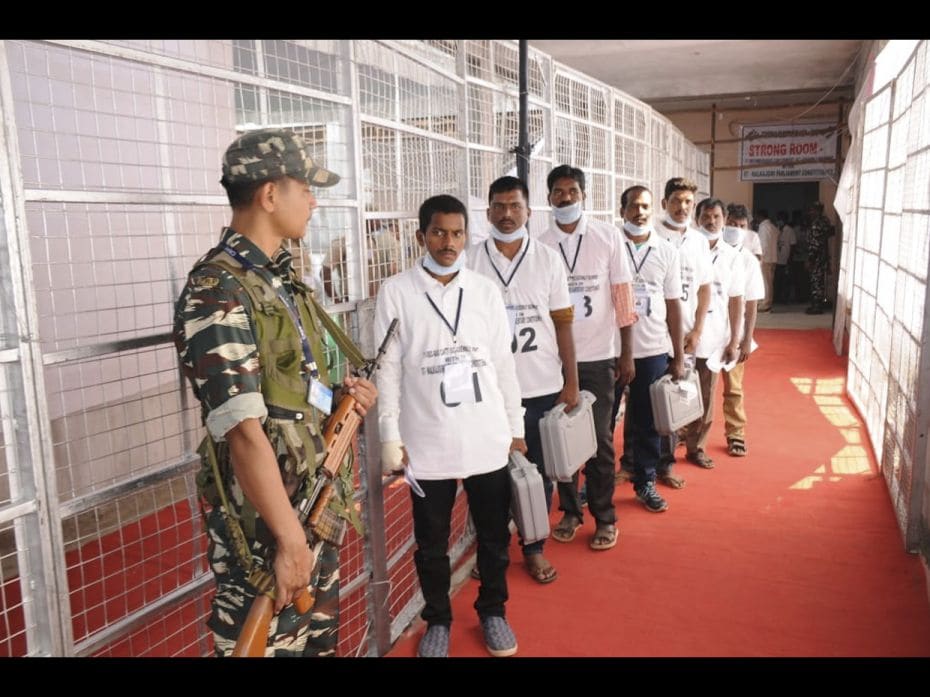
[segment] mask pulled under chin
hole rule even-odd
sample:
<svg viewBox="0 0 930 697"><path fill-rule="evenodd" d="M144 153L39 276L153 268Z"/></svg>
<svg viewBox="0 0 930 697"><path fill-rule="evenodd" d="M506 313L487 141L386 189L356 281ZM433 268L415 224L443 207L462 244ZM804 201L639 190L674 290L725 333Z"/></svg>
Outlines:
<svg viewBox="0 0 930 697"><path fill-rule="evenodd" d="M582 206L581 201L568 206L562 207L553 207L552 212L553 216L557 223L565 225L573 223L580 219L582 212Z"/></svg>
<svg viewBox="0 0 930 697"><path fill-rule="evenodd" d="M623 225L623 229L628 237L639 237L647 234L651 232L651 227L647 225L645 226L638 226L626 220Z"/></svg>
<svg viewBox="0 0 930 697"><path fill-rule="evenodd" d="M492 225L490 228L490 236L496 240L504 242L513 242L524 239L529 234L525 225L510 233L506 233L502 232Z"/></svg>
<svg viewBox="0 0 930 697"><path fill-rule="evenodd" d="M427 252L423 259L422 265L428 271L439 276L443 276L458 272L464 266L465 258L465 252L463 251L458 256L451 266L443 266L438 262Z"/></svg>

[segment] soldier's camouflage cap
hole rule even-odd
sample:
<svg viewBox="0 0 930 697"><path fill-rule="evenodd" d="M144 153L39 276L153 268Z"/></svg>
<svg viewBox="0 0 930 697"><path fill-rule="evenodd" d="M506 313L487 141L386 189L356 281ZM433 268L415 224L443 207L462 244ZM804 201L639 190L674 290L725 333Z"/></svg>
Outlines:
<svg viewBox="0 0 930 697"><path fill-rule="evenodd" d="M315 187L329 187L339 183L340 176L314 163L301 136L288 129L268 128L248 132L241 135L228 147L224 155L222 168L223 178L227 183L259 182L278 178L285 175L304 181Z"/></svg>

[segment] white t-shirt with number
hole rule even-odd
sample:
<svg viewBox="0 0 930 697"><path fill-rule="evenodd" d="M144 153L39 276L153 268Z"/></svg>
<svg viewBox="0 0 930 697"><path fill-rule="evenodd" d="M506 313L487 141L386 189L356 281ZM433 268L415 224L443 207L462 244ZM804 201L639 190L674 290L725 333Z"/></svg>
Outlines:
<svg viewBox="0 0 930 697"><path fill-rule="evenodd" d="M577 362L590 362L614 358L621 354L611 285L632 282L632 273L622 245L622 233L614 226L583 214L575 230L572 234L563 233L553 221L538 240L554 249L567 270L569 291L574 310L573 334Z"/></svg>
<svg viewBox="0 0 930 697"><path fill-rule="evenodd" d="M667 316L666 299L680 299L682 294L678 252L671 244L653 232L639 248L629 239L624 239L624 247L633 268L633 288L636 312L639 318L632 326L633 358L645 358L672 352L672 343L666 320Z"/></svg>
<svg viewBox="0 0 930 697"><path fill-rule="evenodd" d="M511 344L523 399L560 392L564 383L555 327L549 311L568 308L572 305L569 294L566 269L557 252L535 240L527 237L512 260L503 255L490 238L469 248L467 266L491 280L498 289L507 309L512 339Z"/></svg>
<svg viewBox="0 0 930 697"><path fill-rule="evenodd" d="M728 344L730 339L729 304L730 298L743 296L745 291L743 255L720 238L710 252L714 277L711 288L711 299L702 334L694 355L699 358L707 358Z"/></svg>
<svg viewBox="0 0 930 697"><path fill-rule="evenodd" d="M689 332L693 329L698 305L698 290L700 286L713 282L713 274L709 244L703 233L689 226L683 234L660 223L656 227L656 232L664 239L672 244L679 251L679 262L681 273L683 333Z"/></svg>
<svg viewBox="0 0 930 697"><path fill-rule="evenodd" d="M389 344L376 377L379 392L378 410L381 441L402 440L410 457L410 471L416 479L432 480L462 478L493 471L506 466L512 438L524 437L523 410L511 345L511 335L507 314L498 289L486 278L464 267L445 287L422 269L422 257L409 269L384 281L378 293L375 315L375 337L383 337L393 318L399 319L396 337Z"/></svg>

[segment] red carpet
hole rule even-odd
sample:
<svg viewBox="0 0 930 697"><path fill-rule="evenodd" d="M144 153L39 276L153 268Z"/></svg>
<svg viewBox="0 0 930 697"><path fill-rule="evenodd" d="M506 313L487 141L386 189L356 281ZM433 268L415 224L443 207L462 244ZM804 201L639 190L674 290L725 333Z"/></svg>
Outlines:
<svg viewBox="0 0 930 697"><path fill-rule="evenodd" d="M717 413L708 452L718 466L709 471L678 460L677 473L688 481L680 491L659 487L670 508L662 514L649 513L635 499L630 484L619 485L614 496L621 534L616 548L592 553L587 546L595 527L589 516L573 543L547 542L545 553L560 573L554 584L538 585L523 571L516 539L512 542L507 612L518 638L519 656L930 656L930 610L920 558L905 552L884 482L877 469L861 421L844 394L846 358L834 355L829 331L766 330L757 333L760 350L749 361L746 374L748 457L728 457L723 433L721 384L716 395ZM479 582L470 580L454 598L451 652L453 656L487 656L473 608ZM422 627L401 638L390 656L414 656ZM562 516L553 505L552 524Z"/></svg>

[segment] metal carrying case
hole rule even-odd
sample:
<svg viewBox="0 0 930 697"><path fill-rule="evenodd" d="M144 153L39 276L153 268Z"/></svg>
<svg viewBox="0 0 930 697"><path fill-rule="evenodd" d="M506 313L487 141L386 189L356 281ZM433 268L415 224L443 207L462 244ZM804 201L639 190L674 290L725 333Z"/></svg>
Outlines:
<svg viewBox="0 0 930 697"><path fill-rule="evenodd" d="M579 404L567 414L561 404L544 414L540 422L540 430L546 476L553 481L566 482L571 481L573 475L597 450L597 442L592 407L596 399L592 393L582 389L579 393Z"/></svg>

